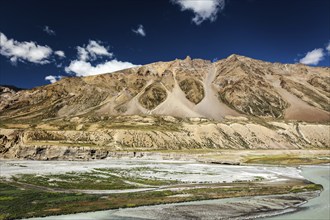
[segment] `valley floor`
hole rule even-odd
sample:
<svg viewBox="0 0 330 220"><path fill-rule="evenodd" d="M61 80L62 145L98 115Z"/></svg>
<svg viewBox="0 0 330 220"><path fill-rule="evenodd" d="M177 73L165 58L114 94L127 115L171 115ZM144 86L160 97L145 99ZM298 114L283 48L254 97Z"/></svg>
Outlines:
<svg viewBox="0 0 330 220"><path fill-rule="evenodd" d="M119 220L128 219L190 219L194 218L207 219L253 219L258 218L271 220L276 219L282 220L311 219L326 220L330 218L330 208L329 204L330 192L329 190L330 166L303 166L301 174L309 180L322 184L324 188L319 197L310 199L318 194L318 191L310 192L304 192L292 194L286 194L271 196L265 196L243 197L223 199L208 200L189 202L131 208L118 209L103 211L56 216L56 219L111 219L115 219ZM54 216L43 218L34 218L40 220L53 219ZM282 207L284 202L287 207ZM244 216L244 212L249 214ZM309 198L308 202L304 201Z"/></svg>
<svg viewBox="0 0 330 220"><path fill-rule="evenodd" d="M252 202L243 202L244 209L238 209L238 218L254 213L267 213L295 208L311 198L318 196L322 186L308 181L301 176L301 170L295 167L281 166L252 166L224 165L220 164L218 159L202 163L194 159L194 152L189 156L183 157L179 160L170 160L156 159L155 157L162 154L159 152L148 158L138 158L141 152L135 152L135 158L126 158L85 161L38 161L16 160L1 160L0 212L0 219L23 218L41 216L47 216L74 213L160 204L178 203L191 201L230 198L251 196L272 195ZM305 154L318 158L320 154L312 154L305 152ZM187 207L180 210L185 213L192 209ZM206 205L196 207L202 212ZM262 155L270 156L264 152L258 152ZM329 156L323 152L325 159ZM182 160L189 157L190 161ZM163 215L162 219L170 216ZM233 207L240 207L232 203ZM198 155L207 155L200 152ZM163 153L164 157L170 156ZM231 212L227 212L229 217ZM218 209L222 207L213 207Z"/></svg>

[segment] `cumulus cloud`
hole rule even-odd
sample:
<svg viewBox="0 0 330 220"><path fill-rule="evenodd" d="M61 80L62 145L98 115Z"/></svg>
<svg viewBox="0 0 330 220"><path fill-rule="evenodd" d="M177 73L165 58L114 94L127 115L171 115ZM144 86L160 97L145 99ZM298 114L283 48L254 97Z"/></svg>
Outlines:
<svg viewBox="0 0 330 220"><path fill-rule="evenodd" d="M132 31L138 35L145 37L146 35L146 33L142 24L138 25L137 29L132 29Z"/></svg>
<svg viewBox="0 0 330 220"><path fill-rule="evenodd" d="M316 65L323 59L325 55L322 48L317 48L319 49L315 49L307 53L303 58L299 60L299 62L308 65Z"/></svg>
<svg viewBox="0 0 330 220"><path fill-rule="evenodd" d="M54 54L61 58L65 58L65 54L64 51L58 50L59 51L55 51Z"/></svg>
<svg viewBox="0 0 330 220"><path fill-rule="evenodd" d="M99 74L108 73L132 67L137 66L129 62L120 61L116 59L108 60L102 62L94 65L91 61L95 61L99 58L105 56L109 58L113 58L115 56L108 49L108 47L102 45L103 43L99 41L90 40L88 45L82 47L78 46L77 51L78 59L71 61L69 65L65 68L65 72L72 74L76 76L84 76L95 75Z"/></svg>
<svg viewBox="0 0 330 220"><path fill-rule="evenodd" d="M48 35L52 35L52 36L56 35L55 31L53 30L48 26L44 26L43 31L47 33Z"/></svg>
<svg viewBox="0 0 330 220"><path fill-rule="evenodd" d="M114 54L109 52L107 47L103 46L101 41L98 41L90 40L87 46L85 45L82 47L78 46L77 48L79 61L80 60L86 61L90 60L94 60L97 59L98 56L103 56L110 57L110 59L113 55Z"/></svg>
<svg viewBox="0 0 330 220"><path fill-rule="evenodd" d="M200 25L203 21L209 20L212 22L216 20L217 18L217 14L222 11L225 7L225 0L172 0L170 1L174 4L180 5L181 11L185 11L188 10L193 12L195 16L191 19L196 25Z"/></svg>
<svg viewBox="0 0 330 220"><path fill-rule="evenodd" d="M0 54L4 56L9 58L12 63L15 64L19 61L23 62L27 61L38 64L45 64L50 62L49 59L53 52L51 48L47 46L48 45L44 46L39 45L35 42L25 42L27 41L20 42L13 39L8 39L4 33L0 32Z"/></svg>
<svg viewBox="0 0 330 220"><path fill-rule="evenodd" d="M46 76L45 79L46 80L51 82L49 83L54 83L62 78L62 76L58 76L48 75L50 76Z"/></svg>
<svg viewBox="0 0 330 220"><path fill-rule="evenodd" d="M98 64L94 67L91 63L81 60L77 60L71 61L70 65L64 68L67 73L73 73L77 76L83 76L96 75L100 74L113 72L124 69L130 68L135 66L137 65L131 64L133 63L120 61L114 59L113 60L104 62L105 63Z"/></svg>

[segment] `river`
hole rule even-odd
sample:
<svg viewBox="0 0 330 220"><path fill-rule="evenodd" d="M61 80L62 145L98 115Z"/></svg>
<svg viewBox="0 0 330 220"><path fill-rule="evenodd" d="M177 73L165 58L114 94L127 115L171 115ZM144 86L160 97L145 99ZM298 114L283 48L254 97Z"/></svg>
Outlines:
<svg viewBox="0 0 330 220"><path fill-rule="evenodd" d="M310 200L305 204L301 206L301 210L296 212L286 214L277 216L270 218L265 218L271 220L312 220L310 219L317 220L330 220L330 166L328 165L326 166L308 166L302 167L302 175L307 179L315 183L321 184L324 189L320 195L320 196Z"/></svg>
<svg viewBox="0 0 330 220"><path fill-rule="evenodd" d="M122 209L82 213L72 214L70 215L52 216L41 218L34 218L34 220L42 220L59 219L63 220L82 219L107 219L130 220L153 219L158 219L160 213L164 212L164 210L170 211L174 209L178 209L185 207L187 211L198 208L202 209L205 208L205 210L198 213L213 211L215 210L209 207L217 207L214 205L225 204L229 204L235 202L244 202L252 199L248 197L244 197L240 198L220 199L215 200L199 201L183 203L160 205ZM260 218L258 219L273 220L301 219L326 220L330 219L330 192L329 188L330 174L330 166L303 166L301 174L307 179L315 183L322 184L324 188L320 196L310 200L301 206L298 211L272 217ZM218 219L219 215L205 215L211 219ZM189 216L198 219L203 219L206 217L198 216ZM261 197L257 196L252 198L260 199ZM245 219L251 219L247 215ZM237 220L241 218L233 218Z"/></svg>

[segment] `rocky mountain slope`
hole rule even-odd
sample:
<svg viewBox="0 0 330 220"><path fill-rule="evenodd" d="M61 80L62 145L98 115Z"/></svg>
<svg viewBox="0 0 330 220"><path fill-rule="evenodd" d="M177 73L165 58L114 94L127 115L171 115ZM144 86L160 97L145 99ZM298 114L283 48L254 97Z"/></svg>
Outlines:
<svg viewBox="0 0 330 220"><path fill-rule="evenodd" d="M136 114L159 115L169 115L179 117L202 117L211 119L220 120L227 116L249 115L276 119L281 118L308 121L329 121L330 75L330 68L310 67L299 64L288 64L270 63L236 55L232 55L227 58L214 63L204 60L196 59L192 60L188 57L184 60L177 60L169 62L160 62L107 74L77 78L65 78L53 84L32 89L21 91L1 99L1 120L40 120L56 118L89 115L132 115Z"/></svg>
<svg viewBox="0 0 330 220"><path fill-rule="evenodd" d="M159 62L111 73L87 77L65 78L53 84L28 90L16 91L4 87L0 91L0 154L10 157L19 157L20 153L13 153L24 146L34 151L42 146L47 149L51 146L71 147L84 146L91 150L95 148L106 147L107 151L131 148L161 149L200 148L282 148L329 147L329 129L330 67L310 67L300 64L285 64L265 62L238 55L232 55L227 58L213 63L206 60L188 58L167 62ZM302 132L298 126L309 128ZM305 123L296 123L301 120ZM288 131L289 127L294 129Z"/></svg>

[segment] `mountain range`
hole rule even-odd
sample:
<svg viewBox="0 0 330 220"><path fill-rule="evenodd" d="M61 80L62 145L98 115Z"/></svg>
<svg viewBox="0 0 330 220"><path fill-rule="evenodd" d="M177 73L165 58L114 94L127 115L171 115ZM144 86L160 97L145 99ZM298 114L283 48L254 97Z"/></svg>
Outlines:
<svg viewBox="0 0 330 220"><path fill-rule="evenodd" d="M13 146L22 146L21 141L35 147L55 144L48 141L63 140L69 146L88 142L81 142L62 132L83 132L87 139L91 139L89 132L121 131L132 132L140 132L139 135L149 135L150 130L165 132L186 132L182 124L217 125L222 123L232 125L239 122L245 126L250 123L269 129L302 123L322 127L314 128L313 132L314 144L296 128L297 140L285 138L281 141L274 138L269 142L287 143L281 145L290 148L310 146L323 146L328 147L329 143L326 134L329 129L330 67L312 67L300 64L286 64L266 62L234 54L224 59L214 62L206 60L186 58L167 62L158 62L110 73L84 77L66 77L52 84L25 90L20 90L4 86L0 87L0 127L2 127L2 137L3 155ZM183 141L161 144L161 148L199 147L208 146L226 148L227 145L220 145L221 135L231 143L228 147L239 148L243 145L247 147L257 147L251 144L240 130L228 138L226 132L218 129L213 135L220 137L208 137L212 143L206 146L204 142L195 138L183 137ZM125 143L125 135L111 134L109 138L102 143L98 140L97 146L109 145L114 149L140 147L159 148L152 137L149 141L132 141ZM251 131L263 144L269 139L259 137L258 131ZM267 149L280 146L268 143L261 146ZM21 137L14 144L10 136ZM187 133L197 131L193 129Z"/></svg>

